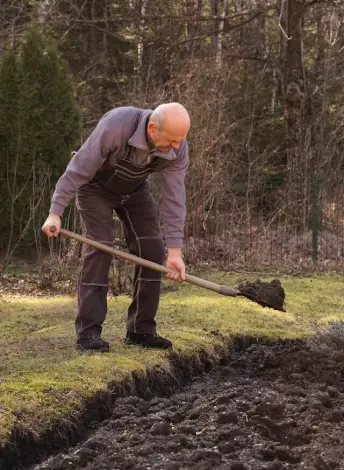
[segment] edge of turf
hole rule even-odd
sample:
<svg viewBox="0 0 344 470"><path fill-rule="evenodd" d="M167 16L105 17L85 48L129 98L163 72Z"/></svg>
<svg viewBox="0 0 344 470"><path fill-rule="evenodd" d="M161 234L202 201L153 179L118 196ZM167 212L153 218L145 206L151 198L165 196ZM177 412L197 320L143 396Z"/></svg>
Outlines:
<svg viewBox="0 0 344 470"><path fill-rule="evenodd" d="M210 350L202 349L188 356L171 352L168 359L168 369L161 366L154 366L143 372L132 372L120 382L109 383L106 391L97 393L87 400L85 400L71 416L65 416L55 426L38 436L29 431L13 427L9 440L0 447L0 469L6 470L26 468L70 447L75 445L87 436L95 426L110 417L117 398L128 396L136 396L147 399L156 396L168 396L189 383L195 378L211 370L214 366L227 364L233 351L242 350L255 343L262 342L271 344L277 341L263 337L257 337L244 335L232 336L224 336L219 333L213 333L220 337L220 345L214 347Z"/></svg>

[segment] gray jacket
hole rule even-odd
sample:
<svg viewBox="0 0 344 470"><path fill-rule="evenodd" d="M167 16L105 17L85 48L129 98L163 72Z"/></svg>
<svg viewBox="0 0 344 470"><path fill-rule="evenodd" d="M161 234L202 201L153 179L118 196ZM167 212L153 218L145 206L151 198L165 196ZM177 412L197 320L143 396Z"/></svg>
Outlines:
<svg viewBox="0 0 344 470"><path fill-rule="evenodd" d="M153 157L159 157L167 160L171 163L160 171L161 183L160 217L163 224L164 239L167 247L181 247L183 240L183 231L185 219L185 179L188 166L188 145L186 140L182 141L178 150L172 149L164 153L156 149L150 150L147 143L146 130L146 124L153 110L141 110L141 115L134 133L132 124L138 111L136 107L119 107L108 112L101 118L96 127L69 163L64 173L58 181L52 199L50 212L62 216L65 208L75 196L78 189L93 178L97 171L110 168L124 155L127 144L132 146L132 159L138 165L142 165Z"/></svg>

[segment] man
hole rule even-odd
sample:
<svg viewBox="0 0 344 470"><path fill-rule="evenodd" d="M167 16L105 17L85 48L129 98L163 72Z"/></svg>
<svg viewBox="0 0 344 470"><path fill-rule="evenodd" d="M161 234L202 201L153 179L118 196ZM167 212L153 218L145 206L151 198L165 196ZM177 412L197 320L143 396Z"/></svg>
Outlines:
<svg viewBox="0 0 344 470"><path fill-rule="evenodd" d="M160 231L158 208L152 196L147 179L150 173L159 172L161 177L161 196L160 211L167 254L166 266L177 272L167 276L170 280L185 281L185 267L182 257L183 230L185 218L185 178L188 165L188 147L186 138L190 128L190 118L185 108L179 102L159 105L154 111L130 107L122 107L112 110L103 116L92 133L71 160L56 186L52 199L49 215L42 228L49 237L58 235L64 210L76 194L76 204L82 220L85 236L109 245L113 244L113 210L118 214L123 226L128 250L139 256L163 265L165 258L165 250ZM84 246L78 282L78 313L75 323L78 349L107 352L110 344L101 338L102 327L107 311L108 274L112 256L107 253ZM135 270L132 302L129 307L125 343L153 348L172 349L172 342L157 335L155 317L159 305L161 273L138 265ZM53 233L49 230L53 224L58 229Z"/></svg>

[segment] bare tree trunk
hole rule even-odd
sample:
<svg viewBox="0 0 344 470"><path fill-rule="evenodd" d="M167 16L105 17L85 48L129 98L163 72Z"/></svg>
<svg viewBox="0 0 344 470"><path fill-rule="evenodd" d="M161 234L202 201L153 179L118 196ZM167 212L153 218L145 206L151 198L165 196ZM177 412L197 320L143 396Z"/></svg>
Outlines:
<svg viewBox="0 0 344 470"><path fill-rule="evenodd" d="M193 57L195 53L195 38L198 33L198 24L196 21L195 16L202 16L203 0L187 0L186 4L186 8L187 16L192 18L187 22L186 26L187 34L187 41L188 41L187 45L189 56Z"/></svg>
<svg viewBox="0 0 344 470"><path fill-rule="evenodd" d="M146 12L149 1L150 0L142 0L141 10L140 12L139 33L139 39L137 47L137 60L139 72L139 74L142 69L143 61L143 50L144 46L143 42L144 36L145 21Z"/></svg>
<svg viewBox="0 0 344 470"><path fill-rule="evenodd" d="M215 34L213 37L213 45L215 52L215 65L219 70L222 66L222 56L223 34L224 24L228 9L228 0L212 0L211 4L212 14L215 24Z"/></svg>
<svg viewBox="0 0 344 470"><path fill-rule="evenodd" d="M288 171L287 186L287 198L289 206L289 217L297 226L301 226L307 218L305 212L307 208L308 189L309 185L308 176L308 155L305 148L305 135L307 126L305 109L306 99L306 88L302 52L302 29L301 25L304 11L303 0L282 0L282 5L285 4L287 17L287 32L288 38L286 46L284 74L285 114L287 138L287 167Z"/></svg>
<svg viewBox="0 0 344 470"><path fill-rule="evenodd" d="M224 0L220 3L222 3L222 11L220 14L221 21L218 21L217 34L216 59L215 61L217 69L222 67L222 53L223 35L224 23L224 19L227 13L228 7L228 0Z"/></svg>
<svg viewBox="0 0 344 470"><path fill-rule="evenodd" d="M40 33L43 33L49 11L51 0L43 0L39 2L38 2L37 6L38 26Z"/></svg>

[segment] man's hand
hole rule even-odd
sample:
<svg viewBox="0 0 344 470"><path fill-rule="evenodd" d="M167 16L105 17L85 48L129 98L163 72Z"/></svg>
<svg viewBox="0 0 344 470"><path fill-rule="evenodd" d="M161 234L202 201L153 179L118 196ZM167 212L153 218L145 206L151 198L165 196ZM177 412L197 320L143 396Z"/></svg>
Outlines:
<svg viewBox="0 0 344 470"><path fill-rule="evenodd" d="M168 248L168 254L166 263L166 267L177 271L176 275L171 273L167 274L168 279L177 281L181 282L185 280L185 272L186 270L184 262L182 258L182 252L181 248Z"/></svg>
<svg viewBox="0 0 344 470"><path fill-rule="evenodd" d="M53 236L57 237L59 233L61 226L61 219L59 215L51 213L49 213L49 215L42 227L42 231L45 232L48 237L52 237ZM50 229L51 225L56 227L56 231L51 233Z"/></svg>

